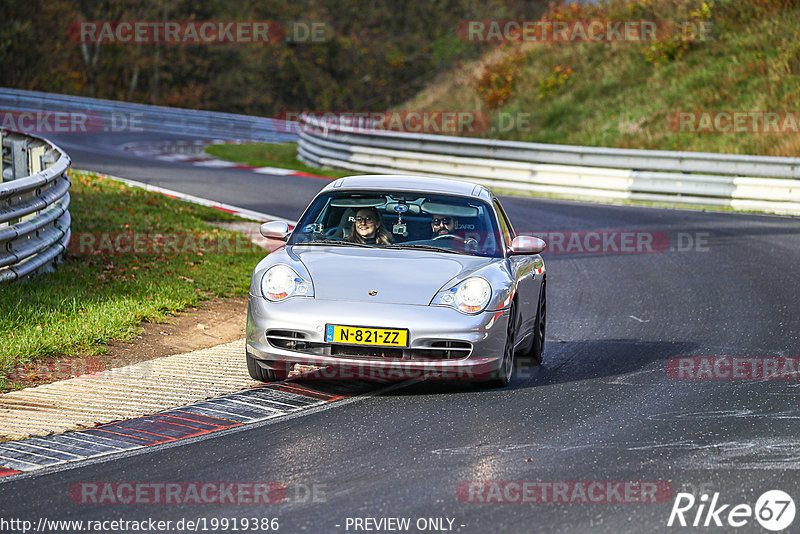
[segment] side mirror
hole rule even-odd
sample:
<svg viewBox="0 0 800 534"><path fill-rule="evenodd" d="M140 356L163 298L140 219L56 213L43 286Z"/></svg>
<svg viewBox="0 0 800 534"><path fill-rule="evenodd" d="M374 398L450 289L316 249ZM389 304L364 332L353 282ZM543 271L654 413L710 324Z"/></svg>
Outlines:
<svg viewBox="0 0 800 534"><path fill-rule="evenodd" d="M517 254L521 255L530 254L538 254L544 250L546 246L546 242L537 237L529 236L517 236L512 240L510 248L511 254Z"/></svg>
<svg viewBox="0 0 800 534"><path fill-rule="evenodd" d="M271 221L263 223L260 227L260 234L266 238L273 238L285 240L290 235L289 225L284 221Z"/></svg>

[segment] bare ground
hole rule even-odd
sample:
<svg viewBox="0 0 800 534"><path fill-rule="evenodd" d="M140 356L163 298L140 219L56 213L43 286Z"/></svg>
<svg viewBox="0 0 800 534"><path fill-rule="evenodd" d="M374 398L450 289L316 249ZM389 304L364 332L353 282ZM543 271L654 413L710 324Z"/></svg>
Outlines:
<svg viewBox="0 0 800 534"><path fill-rule="evenodd" d="M54 358L37 362L18 369L2 391L14 390L70 378L81 375L124 366L160 357L189 352L237 340L245 336L247 298L230 298L205 301L197 308L190 308L165 322L140 324L142 333L129 342L117 342L106 345L105 354L70 358Z"/></svg>
<svg viewBox="0 0 800 534"><path fill-rule="evenodd" d="M44 359L16 370L0 389L0 393L7 391L53 382L81 375L124 366L156 358L193 351L237 340L245 337L247 298L229 298L204 301L196 308L188 308L166 322L152 323L146 322L139 324L142 333L129 342L115 342L107 345L104 354L80 357ZM267 240L259 234L259 222L241 222L232 223L212 222L214 226L244 233L256 244L271 251L283 244L280 240Z"/></svg>

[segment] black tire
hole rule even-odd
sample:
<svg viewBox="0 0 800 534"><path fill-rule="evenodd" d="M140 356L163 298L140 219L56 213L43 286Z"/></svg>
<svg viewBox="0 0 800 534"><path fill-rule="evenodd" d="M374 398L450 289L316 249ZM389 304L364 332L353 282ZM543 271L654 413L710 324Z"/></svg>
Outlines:
<svg viewBox="0 0 800 534"><path fill-rule="evenodd" d="M543 280L538 302L536 318L534 323L533 332L533 337L530 349L519 356L534 365L540 365L543 360L546 330L546 281Z"/></svg>
<svg viewBox="0 0 800 534"><path fill-rule="evenodd" d="M516 339L516 306L513 300L509 312L509 321L507 326L506 339L504 350L502 366L497 372L497 375L492 377L485 382L488 387L499 388L507 386L510 382L513 375L515 354L514 346Z"/></svg>
<svg viewBox="0 0 800 534"><path fill-rule="evenodd" d="M248 353L247 352L246 357L248 371L252 379L264 382L269 382L281 379L276 372L270 369L266 369L259 365L255 358Z"/></svg>

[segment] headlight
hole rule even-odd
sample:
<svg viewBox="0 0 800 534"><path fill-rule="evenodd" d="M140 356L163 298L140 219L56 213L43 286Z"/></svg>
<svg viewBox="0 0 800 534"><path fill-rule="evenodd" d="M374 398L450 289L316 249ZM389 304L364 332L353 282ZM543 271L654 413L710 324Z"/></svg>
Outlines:
<svg viewBox="0 0 800 534"><path fill-rule="evenodd" d="M487 306L491 298L492 293L490 284L483 278L477 277L471 277L448 289L441 291L436 295L431 303L433 305L441 305L453 307L463 313L472 314L480 312Z"/></svg>
<svg viewBox="0 0 800 534"><path fill-rule="evenodd" d="M262 295L267 299L271 301L280 301L293 296L313 296L313 287L311 283L303 279L292 269L286 265L280 264L268 269L263 276L261 282Z"/></svg>

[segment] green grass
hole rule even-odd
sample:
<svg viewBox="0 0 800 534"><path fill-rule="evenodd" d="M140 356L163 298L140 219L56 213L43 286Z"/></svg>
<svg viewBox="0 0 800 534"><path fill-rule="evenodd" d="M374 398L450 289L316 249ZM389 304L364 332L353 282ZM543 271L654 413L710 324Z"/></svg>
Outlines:
<svg viewBox="0 0 800 534"><path fill-rule="evenodd" d="M674 41L649 45L641 43L538 43L521 46L515 43L499 49L487 43L487 55L480 61L444 74L425 90L399 108L419 110L474 110L489 113L493 124L499 124L500 115L531 117L530 128L492 129L482 134L486 137L559 144L787 156L800 156L800 134L676 132L667 119L675 111L800 111L800 2L792 2L795 7L767 8L780 2L754 2L738 0L607 0L596 6L584 5L565 18L633 20L640 19L677 21L700 20L712 24L714 40L692 43L674 57L662 55L660 60L653 60L647 49L662 53L677 45ZM478 90L481 78L492 73L510 76L511 94L498 108L490 109L491 102ZM557 66L560 72L571 69L567 82L547 92L540 89L542 81L551 76ZM518 56L517 71L509 70L502 60ZM709 19L699 17L705 3Z"/></svg>
<svg viewBox="0 0 800 534"><path fill-rule="evenodd" d="M71 177L72 250L55 271L26 282L0 285L0 368L5 375L19 365L55 356L91 355L103 352L105 343L129 339L136 334L141 321L158 321L204 299L247 295L251 271L265 252L252 245L241 235L211 227L206 221L240 220L221 211L172 199L83 172L73 171ZM90 232L96 244L102 244L101 235L114 236L128 232L180 236L179 240L165 246L154 245L149 252L113 252L108 242L101 246L89 247ZM238 235L238 245L227 247L227 243L235 243ZM9 386L0 378L0 388Z"/></svg>
<svg viewBox="0 0 800 534"><path fill-rule="evenodd" d="M226 160L245 164L257 167L263 167L267 166L288 169L313 174L337 178L352 175L352 172L316 168L307 166L297 159L297 143L242 143L240 144L215 144L207 147L206 152L215 157Z"/></svg>

